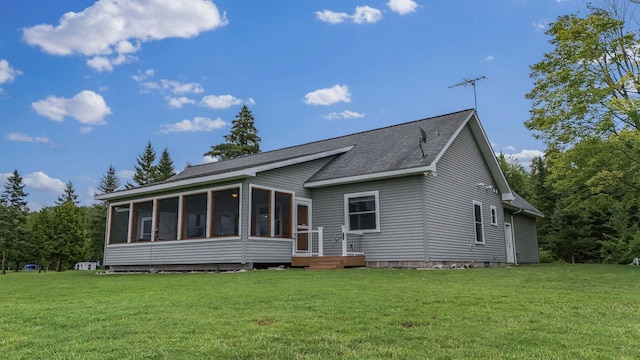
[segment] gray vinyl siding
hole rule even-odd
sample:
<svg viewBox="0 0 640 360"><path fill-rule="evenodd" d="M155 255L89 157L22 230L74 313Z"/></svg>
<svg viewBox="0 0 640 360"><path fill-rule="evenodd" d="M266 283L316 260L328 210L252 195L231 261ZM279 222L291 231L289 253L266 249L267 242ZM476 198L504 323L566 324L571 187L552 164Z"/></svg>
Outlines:
<svg viewBox="0 0 640 360"><path fill-rule="evenodd" d="M539 263L539 250L537 236L536 218L527 215L517 214L513 216L513 223L512 223L514 234L517 258L518 263L524 264L529 263Z"/></svg>
<svg viewBox="0 0 640 360"><path fill-rule="evenodd" d="M344 194L373 191L379 191L380 232L364 233L363 238L363 248L366 261L424 261L425 257L424 246L424 230L422 220L421 186L422 182L422 175L414 176L313 189L313 227L324 227L325 238L324 251L326 255L341 255L341 243L336 240L340 235L341 227L345 223L344 210Z"/></svg>
<svg viewBox="0 0 640 360"><path fill-rule="evenodd" d="M237 239L235 240L183 240L167 242L157 242L140 244L120 245L108 245L105 255L105 265L135 265L158 264L188 264L211 263L239 263L241 258L241 241Z"/></svg>
<svg viewBox="0 0 640 360"><path fill-rule="evenodd" d="M247 241L246 262L253 263L287 263L291 262L293 241L285 239L250 239Z"/></svg>
<svg viewBox="0 0 640 360"><path fill-rule="evenodd" d="M487 185L497 186L479 149L476 141L468 125L466 125L437 164L437 176L429 175L424 178L425 200L425 216L428 245L427 261L472 261L483 262L487 261L506 262L506 249L504 237L504 215L502 209L501 195L491 189L484 189ZM482 203L482 212L485 244L476 244L475 235L473 200ZM497 226L491 224L490 205L497 208ZM485 186L478 186L481 182Z"/></svg>
<svg viewBox="0 0 640 360"><path fill-rule="evenodd" d="M329 162L333 157L325 158L304 163L267 171L259 173L255 178L250 178L249 182L254 185L263 186L283 190L295 192L295 196L305 198L311 198L310 190L304 187L304 183L314 174Z"/></svg>

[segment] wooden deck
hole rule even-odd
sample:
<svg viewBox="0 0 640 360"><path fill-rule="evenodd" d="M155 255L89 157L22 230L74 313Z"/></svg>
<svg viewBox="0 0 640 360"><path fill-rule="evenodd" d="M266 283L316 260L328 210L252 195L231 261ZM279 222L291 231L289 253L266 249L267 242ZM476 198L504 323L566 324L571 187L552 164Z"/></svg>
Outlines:
<svg viewBox="0 0 640 360"><path fill-rule="evenodd" d="M295 256L291 258L291 267L304 267L310 270L339 269L347 267L359 267L367 265L366 264L364 255L357 255L353 256L324 256L320 257L316 256Z"/></svg>

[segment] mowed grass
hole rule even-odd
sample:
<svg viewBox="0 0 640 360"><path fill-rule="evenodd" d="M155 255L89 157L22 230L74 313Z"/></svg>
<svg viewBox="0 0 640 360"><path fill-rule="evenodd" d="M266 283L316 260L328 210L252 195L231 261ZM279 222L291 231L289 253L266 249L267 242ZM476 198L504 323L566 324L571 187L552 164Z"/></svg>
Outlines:
<svg viewBox="0 0 640 360"><path fill-rule="evenodd" d="M539 265L507 268L426 271L420 270L358 269L319 272L262 270L237 273L100 275L90 272L9 273L0 278L0 359L302 359L476 359L636 359L640 358L640 267L597 265Z"/></svg>

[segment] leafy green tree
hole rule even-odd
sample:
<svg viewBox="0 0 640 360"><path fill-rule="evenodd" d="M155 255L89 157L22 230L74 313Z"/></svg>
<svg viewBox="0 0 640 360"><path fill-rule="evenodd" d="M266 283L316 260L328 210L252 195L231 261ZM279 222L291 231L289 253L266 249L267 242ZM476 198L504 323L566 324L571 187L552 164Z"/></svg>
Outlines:
<svg viewBox="0 0 640 360"><path fill-rule="evenodd" d="M83 218L85 219L85 227L87 236L83 251L88 261L98 261L103 259L106 228L106 206L102 204L95 204L91 206L80 208L83 214Z"/></svg>
<svg viewBox="0 0 640 360"><path fill-rule="evenodd" d="M153 182L159 182L164 181L170 178L176 174L176 172L174 168L173 161L170 156L168 149L165 147L158 161L158 164L156 168L156 177Z"/></svg>
<svg viewBox="0 0 640 360"><path fill-rule="evenodd" d="M98 189L100 194L105 194L112 193L118 190L121 185L116 173L114 166L110 164L106 174L100 179L100 183Z"/></svg>
<svg viewBox="0 0 640 360"><path fill-rule="evenodd" d="M135 186L141 186L153 183L158 176L157 173L157 167L155 166L156 154L153 148L151 141L148 141L147 145L144 151L137 159L137 165L134 165L135 173L133 179L136 185L128 184L126 186L127 188L131 188Z"/></svg>
<svg viewBox="0 0 640 360"><path fill-rule="evenodd" d="M222 159L228 159L261 152L260 151L260 145L261 139L258 135L258 130L255 128L253 115L247 106L245 104L232 122L232 127L230 133L224 136L225 143L212 146L210 150L203 155L215 157Z"/></svg>
<svg viewBox="0 0 640 360"><path fill-rule="evenodd" d="M7 263L9 259L9 255L13 252L16 263L16 272L19 267L19 255L26 243L28 230L27 227L27 215L29 211L27 204L26 198L28 194L24 191L25 185L22 178L17 170L15 170L7 179L4 190L0 196L0 249L2 252L2 259L1 270L2 274L6 274Z"/></svg>
<svg viewBox="0 0 640 360"><path fill-rule="evenodd" d="M594 136L605 138L622 130L640 130L640 58L636 50L640 44L635 33L638 29L628 28L634 22L624 22L628 14L612 0L608 9L590 7L590 13L584 18L574 14L559 17L550 27L546 33L552 37L550 41L554 48L552 52L545 54L544 60L532 66L532 77L536 83L533 89L526 97L533 101L530 119L524 124L548 144L561 149Z"/></svg>
<svg viewBox="0 0 640 360"><path fill-rule="evenodd" d="M54 226L55 220L54 209L50 207L44 207L38 212L31 214L28 221L29 235L30 240L29 245L29 257L39 265L39 271L45 271L48 269L51 259L52 249L55 239Z"/></svg>
<svg viewBox="0 0 640 360"><path fill-rule="evenodd" d="M85 259L83 252L86 239L85 222L81 212L74 202L70 201L66 201L55 207L53 211L54 219L53 225L54 235L51 254L54 263L55 271L62 271L69 268L76 262Z"/></svg>
<svg viewBox="0 0 640 360"><path fill-rule="evenodd" d="M531 186L529 174L525 167L518 162L515 158L509 156L505 156L501 151L497 158L499 164L507 182L513 190L528 200L531 196Z"/></svg>

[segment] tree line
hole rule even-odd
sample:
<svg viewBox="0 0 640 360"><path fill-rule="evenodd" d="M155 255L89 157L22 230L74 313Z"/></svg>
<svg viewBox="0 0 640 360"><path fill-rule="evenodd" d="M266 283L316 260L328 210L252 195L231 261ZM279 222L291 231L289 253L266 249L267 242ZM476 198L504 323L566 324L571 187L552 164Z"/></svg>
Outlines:
<svg viewBox="0 0 640 360"><path fill-rule="evenodd" d="M49 269L60 271L73 268L74 264L81 261L101 261L103 256L106 226L107 206L105 202L86 206L80 206L77 193L71 181L67 182L63 191L56 201L54 206L47 206L36 212L30 212L27 205L25 186L23 179L17 169L8 177L0 197L0 229L1 273L5 274L8 267L18 271L26 263L37 263L41 272ZM226 159L259 152L260 139L257 135L252 112L244 105L234 121L230 134L225 136L226 142L213 146L205 155ZM135 172L132 179L134 183L126 182L124 189L161 182L167 180L176 174L172 159L166 147L156 162L156 153L150 140L144 150L136 159ZM101 179L97 191L101 194L112 193L123 189L114 166L110 164L108 169Z"/></svg>

